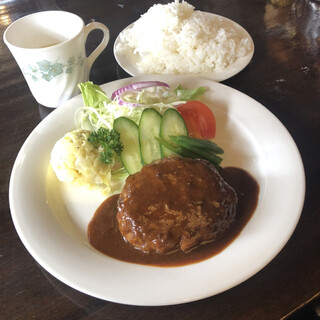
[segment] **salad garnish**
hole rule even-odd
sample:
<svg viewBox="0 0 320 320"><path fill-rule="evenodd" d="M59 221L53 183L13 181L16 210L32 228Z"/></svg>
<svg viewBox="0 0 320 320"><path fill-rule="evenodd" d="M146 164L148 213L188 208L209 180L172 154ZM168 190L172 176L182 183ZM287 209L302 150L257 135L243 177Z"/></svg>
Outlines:
<svg viewBox="0 0 320 320"><path fill-rule="evenodd" d="M100 87L90 82L79 84L85 106L80 109L82 113L80 125L83 129L86 123L92 126L92 131L89 140L100 152L100 160L107 164L113 162L113 156L120 156L121 161L128 173L132 174L140 170L142 166L158 159L174 155L183 157L204 158L212 163L218 168L223 159L218 155L224 151L214 143L206 139L215 137L215 120L212 112L204 103L194 100L207 90L203 87L191 89L186 89L179 84L173 91L167 83L159 81L140 81L123 87L113 92L110 99Z"/></svg>
<svg viewBox="0 0 320 320"><path fill-rule="evenodd" d="M114 91L110 98L101 87L91 82L86 82L79 85L83 98L84 106L78 109L75 114L75 120L77 128L88 135L87 142L94 148L97 160L103 167L98 167L109 173L110 185L105 188L112 193L122 190L114 187L114 182L121 187L128 175L133 174L138 171L145 165L157 160L171 156L206 159L219 169L221 163L223 150L210 140L215 136L215 118L210 108L200 101L195 100L205 92L206 88L202 87L188 89L178 85L175 89L171 89L168 84L160 81L144 81L131 84ZM83 150L75 155L75 148L70 148L65 157L55 154L55 168L64 168L64 174L75 172L80 172L76 180L83 181L92 181L88 178L81 180L82 171L78 170L80 163L81 168L89 164L87 150ZM63 137L60 145L70 145L63 141L69 137ZM64 162L63 159L74 159L74 162ZM77 139L78 135L74 134L72 138ZM100 173L92 172L98 177ZM90 150L90 156L94 155Z"/></svg>
<svg viewBox="0 0 320 320"><path fill-rule="evenodd" d="M199 87L195 89L191 89L184 88L180 85L172 91L168 85L162 82L154 81L139 82L140 85L133 84L119 89L112 93L113 99L110 99L99 86L89 81L84 83L78 84L83 97L84 107L78 109L75 115L75 121L78 128L93 130L97 130L101 127L112 129L114 120L121 116L127 117L139 124L141 115L144 109L151 107L162 114L169 108L174 108L179 105L183 104L191 98L195 99L201 95L207 90L203 87Z"/></svg>

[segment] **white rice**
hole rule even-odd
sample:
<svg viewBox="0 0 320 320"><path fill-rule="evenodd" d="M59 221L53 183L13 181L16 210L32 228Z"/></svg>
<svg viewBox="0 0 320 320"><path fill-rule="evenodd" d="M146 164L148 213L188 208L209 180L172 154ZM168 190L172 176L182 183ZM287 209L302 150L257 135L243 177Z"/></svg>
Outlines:
<svg viewBox="0 0 320 320"><path fill-rule="evenodd" d="M120 36L120 41L116 47L116 52L123 55L130 61L135 64L141 73L152 74L191 74L204 73L223 70L239 58L244 56L252 50L252 43L242 28L239 28L230 21L218 16L195 10L193 6L184 1L177 0L166 5L157 4L153 6L134 23L132 27L123 31Z"/></svg>

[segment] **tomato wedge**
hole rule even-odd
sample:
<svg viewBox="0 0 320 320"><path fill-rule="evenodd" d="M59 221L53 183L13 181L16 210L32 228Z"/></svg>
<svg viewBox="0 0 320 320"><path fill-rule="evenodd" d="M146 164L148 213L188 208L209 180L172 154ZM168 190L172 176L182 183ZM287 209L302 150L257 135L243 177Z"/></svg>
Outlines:
<svg viewBox="0 0 320 320"><path fill-rule="evenodd" d="M211 110L208 106L203 103L199 101L189 101L184 104L178 105L177 109L183 118L185 122L190 136L196 138L209 139L214 138L216 133L216 122L215 117Z"/></svg>

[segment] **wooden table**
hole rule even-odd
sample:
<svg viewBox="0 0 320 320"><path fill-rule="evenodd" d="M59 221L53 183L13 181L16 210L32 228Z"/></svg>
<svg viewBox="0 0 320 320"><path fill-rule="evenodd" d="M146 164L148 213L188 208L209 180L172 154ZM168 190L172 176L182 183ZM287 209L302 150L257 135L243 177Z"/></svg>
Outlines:
<svg viewBox="0 0 320 320"><path fill-rule="evenodd" d="M1 143L0 162L1 186L0 245L0 319L171 319L278 319L289 316L309 301L315 303L319 297L320 279L320 61L320 2L303 0L298 1L284 0L259 1L249 0L193 0L189 2L200 10L212 12L231 18L247 29L255 42L255 53L251 63L241 73L222 83L239 90L263 104L285 125L299 148L305 168L307 186L305 203L300 221L293 235L283 249L265 268L243 283L227 291L200 301L167 307L142 307L123 305L100 300L76 291L54 278L33 259L20 241L12 222L8 200L8 188L11 170L16 156L24 141L37 124L45 117L49 110L38 105L32 96L18 67L2 40L0 45ZM111 37L108 47L93 65L90 78L93 82L100 84L129 76L117 65L112 51L115 38L122 29L137 19L155 2L150 0L85 1L81 0L44 0L40 1L20 0L0 2L0 21L1 35L10 23L24 15L38 11L55 9L71 11L82 17L87 24L93 19L109 26ZM89 51L99 40L99 33L90 36Z"/></svg>

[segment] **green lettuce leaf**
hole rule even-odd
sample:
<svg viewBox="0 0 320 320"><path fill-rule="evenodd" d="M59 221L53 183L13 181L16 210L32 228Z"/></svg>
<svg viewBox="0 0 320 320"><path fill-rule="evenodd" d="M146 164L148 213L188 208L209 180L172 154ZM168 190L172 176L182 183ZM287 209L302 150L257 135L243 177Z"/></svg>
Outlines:
<svg viewBox="0 0 320 320"><path fill-rule="evenodd" d="M102 104L105 102L109 103L111 101L110 100L103 90L97 85L89 81L88 81L84 83L80 83L78 86L82 94L83 99L84 103L85 106L96 107L98 107L96 106Z"/></svg>
<svg viewBox="0 0 320 320"><path fill-rule="evenodd" d="M186 101L195 100L204 93L207 89L203 87L199 87L194 89L188 89L184 88L180 85L174 89L174 91L177 97L177 100Z"/></svg>

